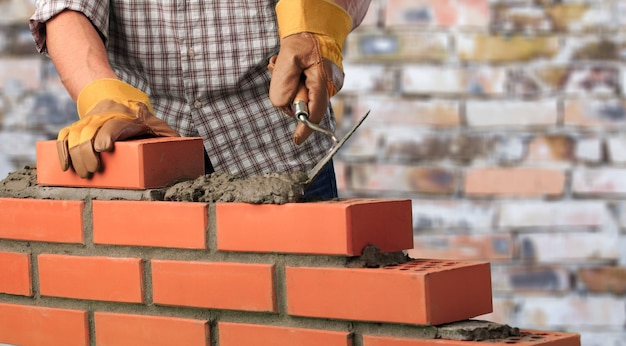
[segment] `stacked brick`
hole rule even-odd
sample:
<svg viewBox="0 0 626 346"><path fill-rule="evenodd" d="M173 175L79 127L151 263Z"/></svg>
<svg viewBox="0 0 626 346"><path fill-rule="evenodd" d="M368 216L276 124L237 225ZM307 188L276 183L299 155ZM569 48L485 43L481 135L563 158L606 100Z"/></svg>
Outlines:
<svg viewBox="0 0 626 346"><path fill-rule="evenodd" d="M341 128L346 128L369 108L373 112L336 164L342 195L410 198L413 202L415 248L409 252L414 257L490 260L493 266L494 312L489 318L514 325L581 332L584 345L626 345L626 280L623 234L626 185L624 124L626 119L626 103L623 92L625 59L626 7L625 1L587 0L384 0L374 1L365 23L348 39L346 52L346 83L335 104Z"/></svg>
<svg viewBox="0 0 626 346"><path fill-rule="evenodd" d="M144 190L137 190L137 200L116 197L114 188L108 198L67 198L73 193L84 197L84 190L130 183L121 173L131 176L152 174L161 163L156 160L140 161L139 166L109 165L115 161L142 156L156 145L166 159L181 149L174 142L184 145L195 142L202 153L202 142L185 139L159 139L125 143L107 161L97 187L68 187L67 178L60 174L48 176L46 183L30 189L46 189L48 199L12 197L6 188L0 201L0 344L27 346L48 345L180 345L197 346L281 345L408 346L433 345L480 346L485 342L442 337L439 326L464 321L492 312L490 263L484 261L412 259L383 263L384 256L413 248L412 203L407 199L349 199L309 203L268 204L176 202L145 198ZM519 333L490 339L488 345L580 346L579 334L523 330ZM57 161L45 156L38 160L37 171L61 172ZM364 266L361 254L367 248L375 247L382 263ZM178 180L195 167L202 167L202 161L189 161L172 180Z"/></svg>

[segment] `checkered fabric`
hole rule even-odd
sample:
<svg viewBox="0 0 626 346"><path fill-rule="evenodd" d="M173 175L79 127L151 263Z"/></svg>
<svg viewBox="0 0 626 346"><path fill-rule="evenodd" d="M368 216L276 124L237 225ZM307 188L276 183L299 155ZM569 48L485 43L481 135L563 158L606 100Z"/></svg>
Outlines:
<svg viewBox="0 0 626 346"><path fill-rule="evenodd" d="M120 78L150 95L155 114L184 136L200 136L204 138L204 146L216 171L227 172L245 177L272 172L292 172L309 170L326 152L332 144L325 136L314 133L302 146L295 146L292 139L295 121L271 105L268 96L270 76L266 68L269 57L278 52L279 47L274 0L38 0L30 25L39 52L46 53L45 22L56 14L67 9L81 12L89 18L102 37L108 49L110 63ZM334 116L329 108L321 126L334 129Z"/></svg>

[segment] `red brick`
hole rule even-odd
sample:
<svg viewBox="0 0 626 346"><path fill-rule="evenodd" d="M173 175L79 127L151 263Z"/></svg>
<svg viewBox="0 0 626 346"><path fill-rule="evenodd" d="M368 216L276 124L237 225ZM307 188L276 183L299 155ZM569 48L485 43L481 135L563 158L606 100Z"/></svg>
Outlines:
<svg viewBox="0 0 626 346"><path fill-rule="evenodd" d="M413 260L401 265L374 269L358 268L320 268L286 267L286 280L288 313L291 315L313 317L365 321L416 324L440 324L462 320L492 312L490 267L488 262L474 262L419 260Z"/></svg>
<svg viewBox="0 0 626 346"><path fill-rule="evenodd" d="M353 344L349 332L341 332L285 327L220 322L218 325L219 331L219 342L220 346L237 346L244 345L267 346L290 346L294 345L303 346L350 346Z"/></svg>
<svg viewBox="0 0 626 346"><path fill-rule="evenodd" d="M93 215L93 233L94 243L101 244L161 247L196 249L206 249L206 232L208 225L207 205L202 203L158 202L144 201L98 201L94 200L92 205Z"/></svg>
<svg viewBox="0 0 626 346"><path fill-rule="evenodd" d="M143 303L143 286L142 282L143 270L141 259L135 258L85 257L46 254L38 255L40 290L42 296L48 296L120 302Z"/></svg>
<svg viewBox="0 0 626 346"><path fill-rule="evenodd" d="M565 173L561 170L553 169L529 168L476 168L466 171L465 182L465 193L468 195L487 195L510 196L558 196L563 194L566 181Z"/></svg>
<svg viewBox="0 0 626 346"><path fill-rule="evenodd" d="M257 205L238 203L218 203L216 207L217 249L224 251L273 252L312 254L349 255L361 255L363 248L369 244L377 245L383 253L413 248L411 200L380 200L352 199L348 200L311 203L296 203L280 205Z"/></svg>
<svg viewBox="0 0 626 346"><path fill-rule="evenodd" d="M33 241L69 243L83 243L83 218L84 202L77 201L44 200L9 198L0 198L0 239L8 239Z"/></svg>
<svg viewBox="0 0 626 346"><path fill-rule="evenodd" d="M431 346L435 345L460 346L478 346L485 345L494 346L499 345L536 346L580 346L580 334L564 333L523 330L521 337L512 337L505 339L499 339L487 342L481 341L461 341L437 339L430 339L426 340L398 338L390 337L363 335L363 346Z"/></svg>
<svg viewBox="0 0 626 346"><path fill-rule="evenodd" d="M114 152L100 153L103 166L102 172L95 174L89 179L82 179L72 170L62 171L59 163L55 140L49 141L40 141L36 143L37 163L37 180L39 185L50 186L67 186L128 189L143 189L163 187L180 180L194 179L204 174L204 161L203 142L201 138L182 138L164 137L116 142Z"/></svg>
<svg viewBox="0 0 626 346"><path fill-rule="evenodd" d="M23 346L50 345L77 346L85 346L89 345L87 312L83 311L7 304L0 303L0 343L5 343Z"/></svg>
<svg viewBox="0 0 626 346"><path fill-rule="evenodd" d="M607 267L586 267L578 269L577 273L579 280L586 292L601 293L611 293L619 296L626 294L626 267Z"/></svg>
<svg viewBox="0 0 626 346"><path fill-rule="evenodd" d="M362 163L360 164L350 164L349 185L352 190L372 193L377 192L386 192L419 194L447 195L451 195L458 190L459 180L457 170L449 167L411 166L396 164L386 164ZM435 151L439 152L437 157L441 158L441 151L446 150L440 143L434 146L426 147L422 142L420 151L424 154L429 155ZM386 134L387 138L391 137L391 134ZM386 152L393 155L393 152Z"/></svg>
<svg viewBox="0 0 626 346"><path fill-rule="evenodd" d="M190 346L209 346L209 334L208 321L190 319L155 316L135 315L112 313L94 312L96 345L135 346L181 345Z"/></svg>
<svg viewBox="0 0 626 346"><path fill-rule="evenodd" d="M32 290L31 281L32 276L30 255L23 253L0 252L0 293L4 293L17 295L32 296Z"/></svg>
<svg viewBox="0 0 626 346"><path fill-rule="evenodd" d="M159 260L152 260L152 276L153 300L155 304L220 309L271 312L276 312L274 280L274 265L266 264L218 263Z"/></svg>

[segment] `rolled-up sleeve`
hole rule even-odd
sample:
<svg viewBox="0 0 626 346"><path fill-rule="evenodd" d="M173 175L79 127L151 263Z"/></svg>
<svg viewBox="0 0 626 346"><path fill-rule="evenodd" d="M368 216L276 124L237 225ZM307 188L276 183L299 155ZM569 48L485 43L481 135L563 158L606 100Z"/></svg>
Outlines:
<svg viewBox="0 0 626 346"><path fill-rule="evenodd" d="M46 22L53 17L63 11L67 10L71 10L83 13L91 22L98 31L103 40L106 42L108 34L109 18L109 0L40 0L36 2L35 12L29 22L30 29L38 51L43 54L47 54L46 37Z"/></svg>

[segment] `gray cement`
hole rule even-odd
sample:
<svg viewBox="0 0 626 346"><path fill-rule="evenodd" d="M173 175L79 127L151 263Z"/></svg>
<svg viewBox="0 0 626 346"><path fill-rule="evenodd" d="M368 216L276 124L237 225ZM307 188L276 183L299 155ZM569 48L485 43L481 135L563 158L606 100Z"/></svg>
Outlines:
<svg viewBox="0 0 626 346"><path fill-rule="evenodd" d="M521 334L519 328L514 328L509 326L481 320L468 320L459 322L442 325L437 326L438 333L437 337L443 339L466 341L484 341L498 339L504 339L512 337L519 337Z"/></svg>
<svg viewBox="0 0 626 346"><path fill-rule="evenodd" d="M178 183L168 188L165 193L165 200L176 201L211 202L244 202L256 204L282 204L299 200L303 192L303 183L307 178L306 174L272 174L244 179L240 179L226 173L214 173L192 180Z"/></svg>
<svg viewBox="0 0 626 346"><path fill-rule="evenodd" d="M243 202L257 204L280 204L301 201L306 177L306 173L290 174L271 174L243 179L224 173L218 173L202 176L194 180L180 182L169 187L158 189L136 190L92 188L55 187L37 185L36 169L28 167L9 174L4 180L0 181L0 197L51 199L84 200L96 199L101 200L142 200L161 201L159 200L214 203L219 202Z"/></svg>

